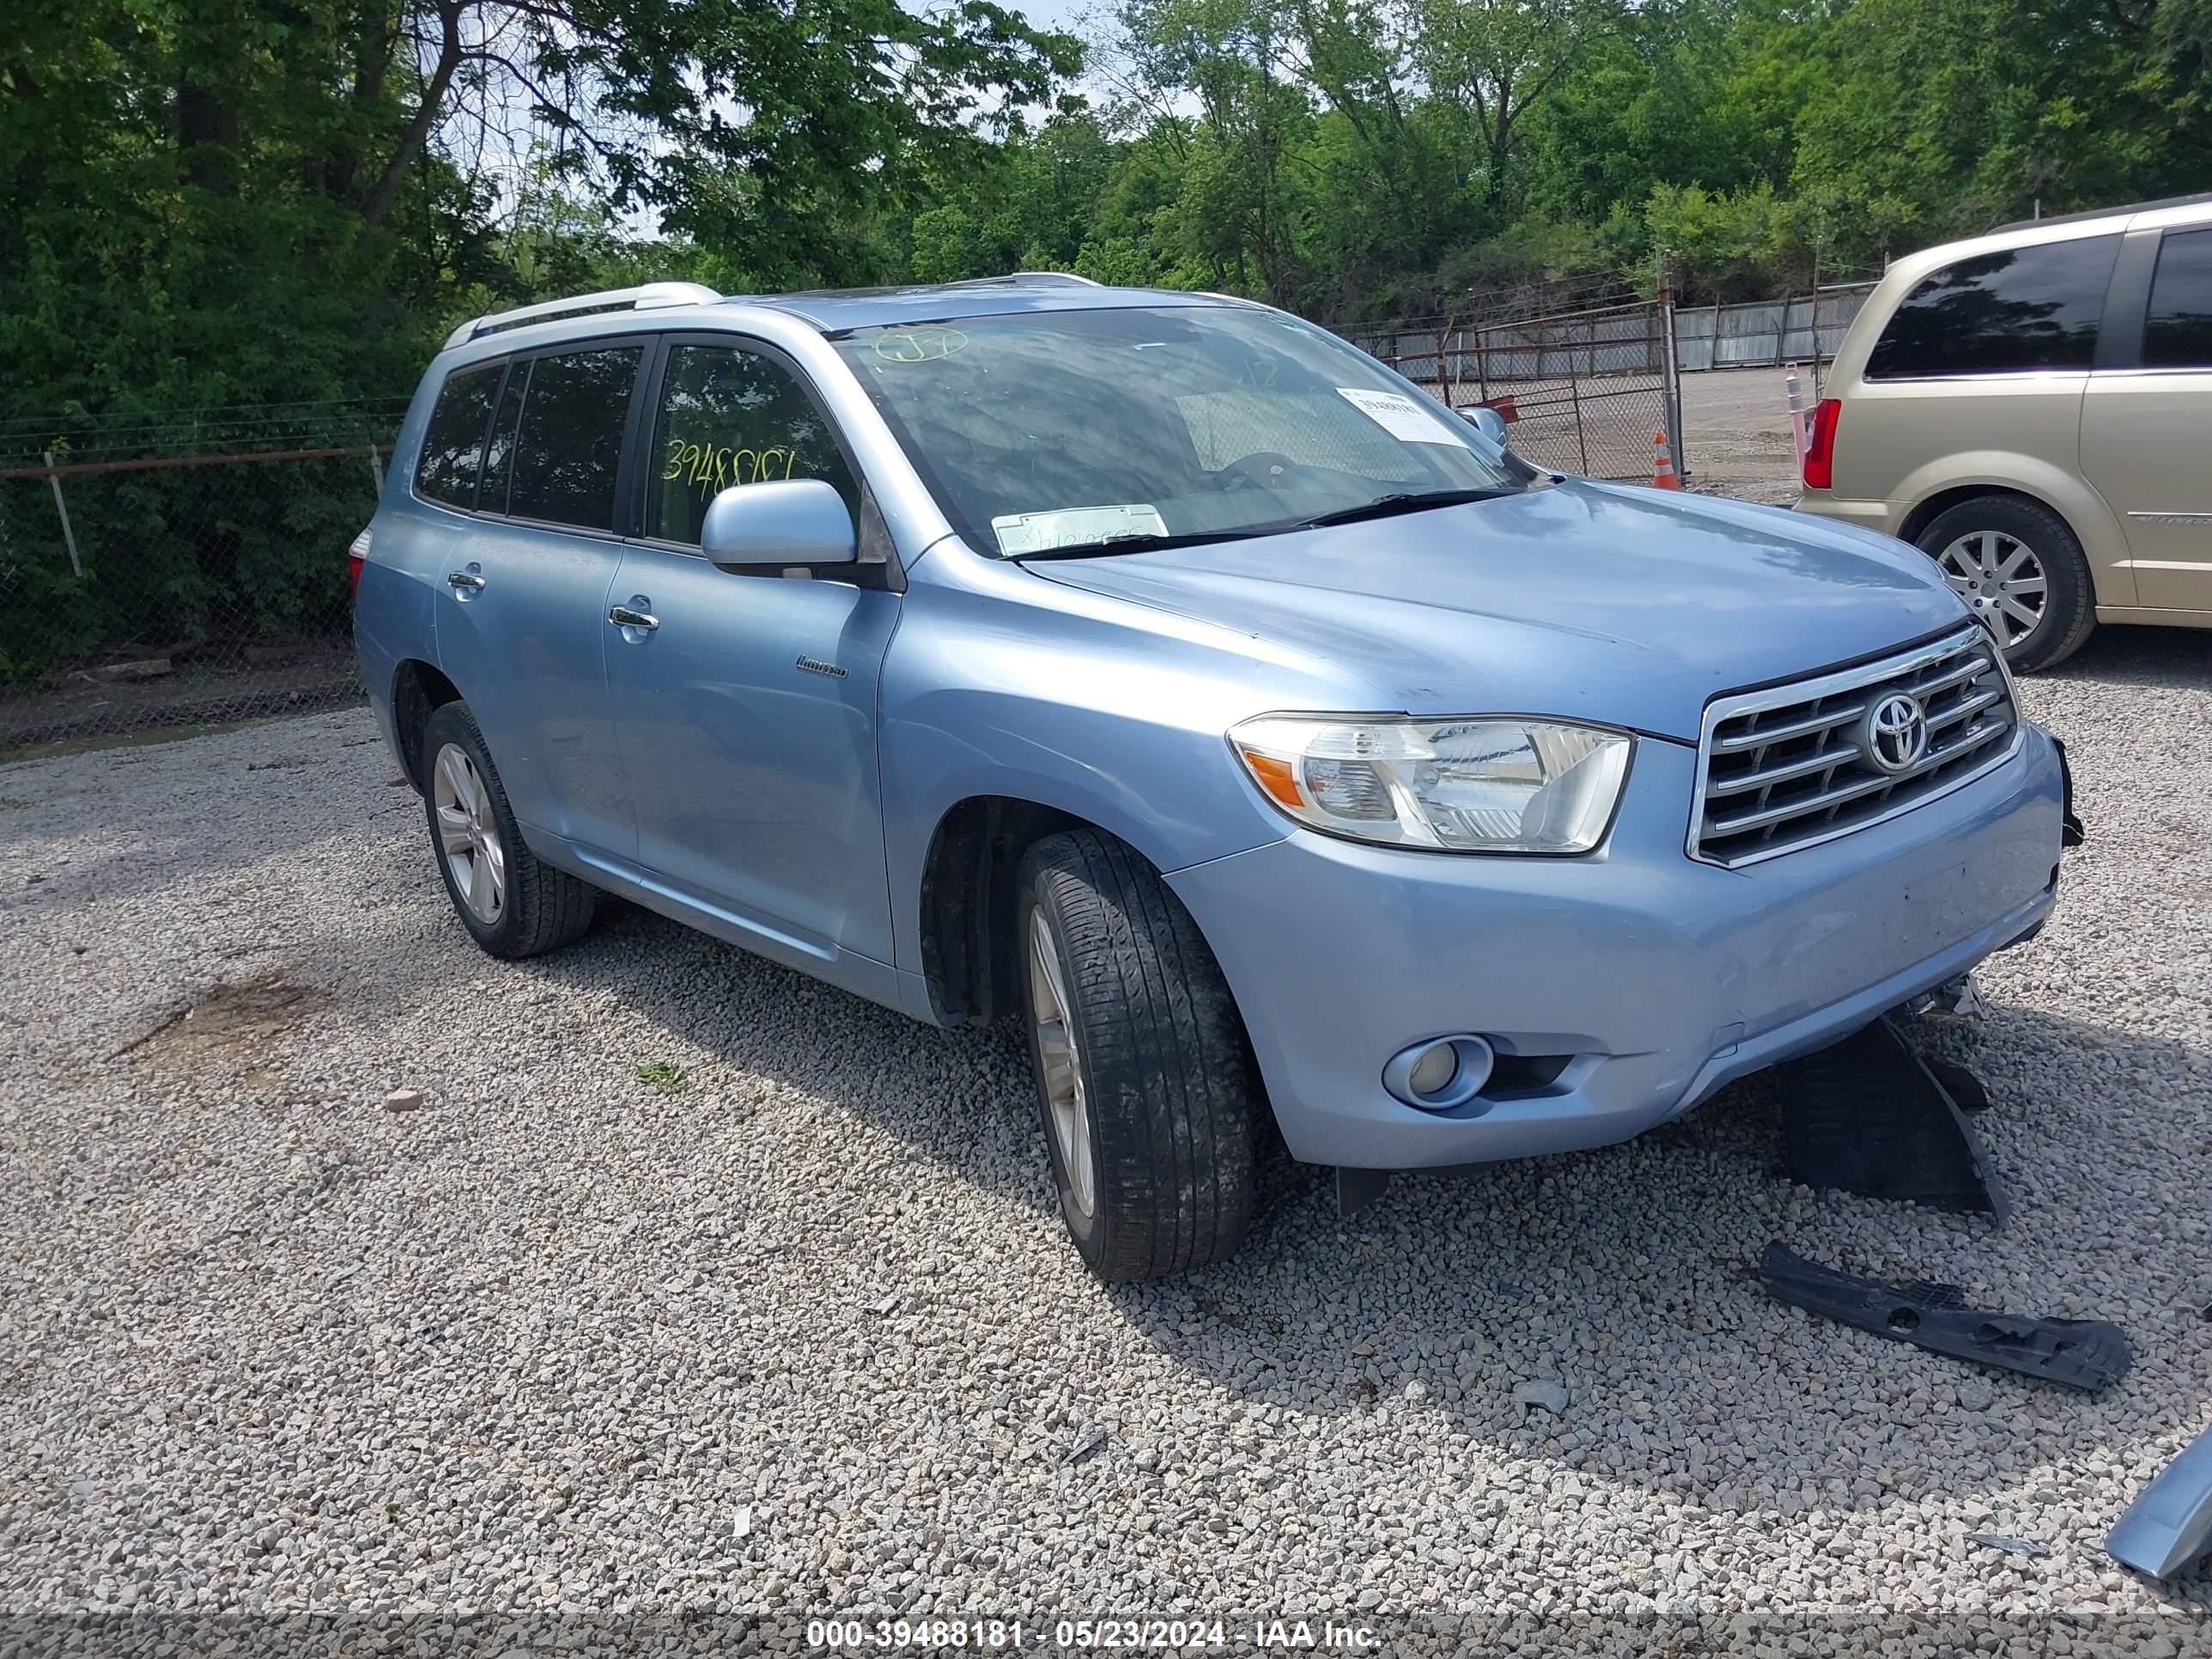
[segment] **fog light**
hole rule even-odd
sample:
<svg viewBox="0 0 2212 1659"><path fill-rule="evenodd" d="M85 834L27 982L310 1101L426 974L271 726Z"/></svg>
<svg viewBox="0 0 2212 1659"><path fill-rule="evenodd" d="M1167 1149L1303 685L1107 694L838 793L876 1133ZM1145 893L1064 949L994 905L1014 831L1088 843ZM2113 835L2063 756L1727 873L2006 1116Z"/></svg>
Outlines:
<svg viewBox="0 0 2212 1659"><path fill-rule="evenodd" d="M1432 1097L1443 1091L1455 1078L1460 1067L1456 1050L1449 1042L1439 1042L1428 1046L1409 1072L1407 1081L1413 1092L1419 1097Z"/></svg>
<svg viewBox="0 0 2212 1659"><path fill-rule="evenodd" d="M1495 1056L1488 1042L1480 1036L1461 1035L1429 1039L1410 1046L1393 1057L1383 1068L1382 1080L1387 1091L1403 1103L1427 1110L1450 1110L1471 1102L1488 1081Z"/></svg>

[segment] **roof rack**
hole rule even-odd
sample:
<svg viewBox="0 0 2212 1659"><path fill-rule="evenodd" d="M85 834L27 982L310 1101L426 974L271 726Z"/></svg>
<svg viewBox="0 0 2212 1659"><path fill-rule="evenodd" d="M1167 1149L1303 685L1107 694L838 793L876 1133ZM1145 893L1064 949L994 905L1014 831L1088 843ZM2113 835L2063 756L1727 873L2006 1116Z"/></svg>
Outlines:
<svg viewBox="0 0 2212 1659"><path fill-rule="evenodd" d="M2051 225L2075 223L2172 208L2212 204L2212 191L2168 198L2105 208L2011 222L1994 227L1989 235Z"/></svg>
<svg viewBox="0 0 2212 1659"><path fill-rule="evenodd" d="M1045 270L1017 270L1000 276L956 280L941 284L946 288L959 289L1011 285L1063 285L1097 288L1105 285L1088 277L1072 273Z"/></svg>
<svg viewBox="0 0 2212 1659"><path fill-rule="evenodd" d="M702 283L673 281L654 283L547 301L481 316L459 325L448 337L445 349L453 348L486 333L562 316L619 310L641 310L720 302L724 295Z"/></svg>

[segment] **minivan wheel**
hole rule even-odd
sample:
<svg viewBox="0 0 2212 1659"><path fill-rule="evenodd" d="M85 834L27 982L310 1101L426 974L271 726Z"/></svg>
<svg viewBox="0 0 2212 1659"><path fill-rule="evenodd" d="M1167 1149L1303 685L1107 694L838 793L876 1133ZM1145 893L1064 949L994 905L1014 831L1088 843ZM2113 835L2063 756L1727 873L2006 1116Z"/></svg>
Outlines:
<svg viewBox="0 0 2212 1659"><path fill-rule="evenodd" d="M1126 846L1097 831L1079 830L1044 838L1030 849L1018 870L1018 941L1041 1118L1065 1224L1085 1261L1101 1279L1123 1282L1162 1276L1229 1256L1244 1236L1253 1206L1256 1130L1265 1109L1248 1042L1223 974L1188 913L1148 864Z"/></svg>
<svg viewBox="0 0 2212 1659"><path fill-rule="evenodd" d="M1991 495L1971 499L1938 514L1918 535L1917 544L1934 559L1947 581L2000 641L2014 669L2025 672L2054 665L2078 650L2095 626L2094 586L2081 545L2066 524L2046 507L2013 495Z"/></svg>
<svg viewBox="0 0 2212 1659"><path fill-rule="evenodd" d="M448 702L434 711L425 726L421 752L427 766L426 811L434 851L450 899L461 921L483 950L497 957L519 960L570 943L587 931L593 909L594 889L535 858L525 844L504 790L473 717L463 702Z"/></svg>

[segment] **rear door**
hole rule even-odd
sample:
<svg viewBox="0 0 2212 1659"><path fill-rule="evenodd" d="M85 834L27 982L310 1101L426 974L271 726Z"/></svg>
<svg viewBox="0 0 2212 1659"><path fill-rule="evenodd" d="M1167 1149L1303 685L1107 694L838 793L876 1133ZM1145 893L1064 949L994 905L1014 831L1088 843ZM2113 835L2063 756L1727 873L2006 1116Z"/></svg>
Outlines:
<svg viewBox="0 0 2212 1659"><path fill-rule="evenodd" d="M2085 474L2120 519L2126 534L2138 605L2147 608L2212 611L2212 227L2130 231L2115 291L2116 303L2124 285L2142 308L2139 339L2131 317L2114 367L2100 365L2092 377L2082 413L2082 463Z"/></svg>
<svg viewBox="0 0 2212 1659"><path fill-rule="evenodd" d="M613 596L653 627L604 627L616 722L638 823L637 863L675 892L750 922L759 948L799 961L836 949L888 963L891 946L876 744L878 679L901 602L880 564L793 572L721 569L698 551L705 507L722 489L772 479L815 477L832 483L859 517L862 487L837 432L794 365L767 344L722 334L669 338L663 349L650 411L640 538L626 550Z"/></svg>
<svg viewBox="0 0 2212 1659"><path fill-rule="evenodd" d="M623 556L616 518L621 467L645 346L635 338L571 344L513 359L506 368L470 517L455 536L443 580L437 634L440 665L471 704L518 817L526 827L626 857L635 842L605 681L608 597Z"/></svg>

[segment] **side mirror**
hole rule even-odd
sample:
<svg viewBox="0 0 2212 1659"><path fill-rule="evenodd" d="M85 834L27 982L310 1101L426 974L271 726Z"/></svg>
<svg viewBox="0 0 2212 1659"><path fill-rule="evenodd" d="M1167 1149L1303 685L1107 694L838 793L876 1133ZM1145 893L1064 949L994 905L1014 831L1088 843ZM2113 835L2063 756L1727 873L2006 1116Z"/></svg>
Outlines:
<svg viewBox="0 0 2212 1659"><path fill-rule="evenodd" d="M843 499L831 485L817 478L773 481L724 489L710 502L702 524L701 549L705 556L716 565L783 567L848 564L857 561L857 543L854 520Z"/></svg>
<svg viewBox="0 0 2212 1659"><path fill-rule="evenodd" d="M1483 434L1503 449L1509 447L1506 422L1496 409L1485 406L1477 407L1461 411L1466 419Z"/></svg>

